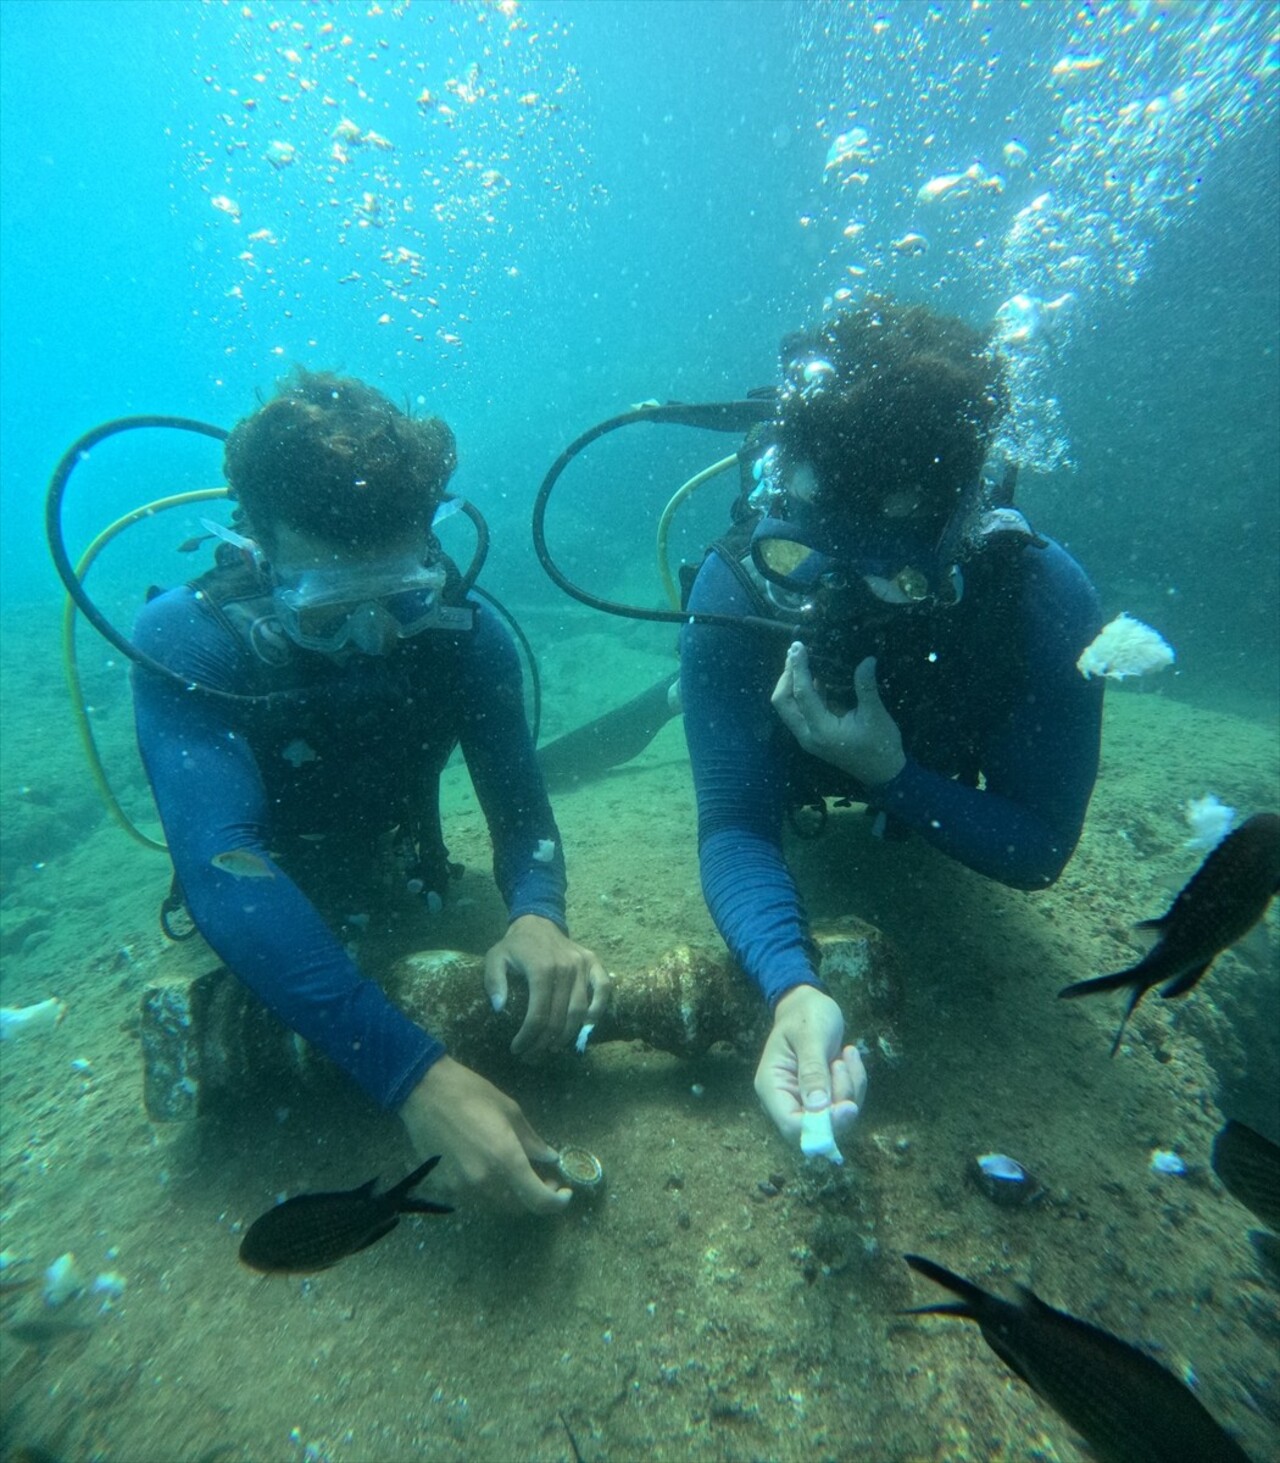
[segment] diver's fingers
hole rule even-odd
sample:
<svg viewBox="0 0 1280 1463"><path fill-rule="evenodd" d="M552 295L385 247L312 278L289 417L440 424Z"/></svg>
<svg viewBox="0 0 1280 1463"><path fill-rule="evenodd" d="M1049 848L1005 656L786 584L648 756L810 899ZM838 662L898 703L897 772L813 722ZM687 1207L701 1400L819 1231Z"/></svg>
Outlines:
<svg viewBox="0 0 1280 1463"><path fill-rule="evenodd" d="M854 670L854 685L859 713L873 718L887 715L879 693L876 669L877 663L875 657L870 656L863 659Z"/></svg>
<svg viewBox="0 0 1280 1463"><path fill-rule="evenodd" d="M513 1186L515 1197L525 1210L538 1215L550 1215L558 1213L567 1207L572 1198L572 1190L567 1187L558 1187L548 1180L543 1180L528 1165Z"/></svg>
<svg viewBox="0 0 1280 1463"><path fill-rule="evenodd" d="M575 1036L581 1024L580 1020L569 1030L569 1010L576 980L571 967L557 968L542 984L550 986L550 994L540 1032L529 1048L530 1052L540 1052L561 1044Z"/></svg>
<svg viewBox="0 0 1280 1463"><path fill-rule="evenodd" d="M590 993L589 977L586 969L580 967L571 985L564 1027L560 1042L565 1045L576 1038L588 1016Z"/></svg>
<svg viewBox="0 0 1280 1463"><path fill-rule="evenodd" d="M790 691L782 695L780 687L772 696L772 704L784 726L802 743L809 730L806 720Z"/></svg>
<svg viewBox="0 0 1280 1463"><path fill-rule="evenodd" d="M855 1044L844 1048L843 1060L851 1075L853 1083L853 1101L861 1108L864 1103L868 1086L868 1076L860 1049Z"/></svg>
<svg viewBox="0 0 1280 1463"><path fill-rule="evenodd" d="M508 987L506 957L495 947L487 952L484 962L483 982L494 1012L500 1012L505 1008L508 997Z"/></svg>
<svg viewBox="0 0 1280 1463"><path fill-rule="evenodd" d="M856 1110L862 1107L867 1088L867 1074L858 1049L851 1045L845 1047L840 1057L832 1063L832 1088L834 1097L840 1101L848 1101Z"/></svg>
<svg viewBox="0 0 1280 1463"><path fill-rule="evenodd" d="M593 954L587 980L590 993L590 1002L585 1015L585 1021L594 1024L598 1023L606 1013L611 1003L614 982L612 977L604 968Z"/></svg>
<svg viewBox="0 0 1280 1463"><path fill-rule="evenodd" d="M572 1189L561 1187L537 1174L531 1165L532 1161L551 1163L558 1159L556 1151L539 1136L522 1112L518 1110L512 1117L512 1127L524 1153L507 1164L507 1175L511 1191L519 1205L529 1212L542 1215L554 1214L565 1208L572 1198Z"/></svg>
<svg viewBox="0 0 1280 1463"><path fill-rule="evenodd" d="M544 1139L534 1128L518 1105L510 1118L512 1128L526 1158L531 1162L546 1163L555 1163L559 1157L558 1151Z"/></svg>
<svg viewBox="0 0 1280 1463"><path fill-rule="evenodd" d="M538 1049L542 1044L542 1038L547 1029L547 1024L552 1012L553 991L548 986L553 986L555 982L528 980L529 1002L524 1020L512 1043L510 1050L514 1055L522 1055Z"/></svg>
<svg viewBox="0 0 1280 1463"><path fill-rule="evenodd" d="M788 651L788 664L792 671L793 699L804 721L811 726L816 726L830 714L825 702L818 690L811 673L807 649L802 643L797 641L792 644Z"/></svg>

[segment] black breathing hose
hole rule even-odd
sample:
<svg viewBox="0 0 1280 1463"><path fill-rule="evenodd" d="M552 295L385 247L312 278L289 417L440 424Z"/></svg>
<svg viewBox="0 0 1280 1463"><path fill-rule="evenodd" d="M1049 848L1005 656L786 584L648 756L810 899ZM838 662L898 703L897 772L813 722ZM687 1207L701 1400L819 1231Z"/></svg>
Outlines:
<svg viewBox="0 0 1280 1463"><path fill-rule="evenodd" d="M761 421L773 419L777 410L773 391L738 401L703 404L672 403L637 407L601 422L571 442L553 463L541 483L533 508L532 529L535 551L544 571L563 592L589 607L621 617L659 623L713 625L736 628L750 628L794 634L794 628L760 617L674 611L627 605L598 596L573 583L554 561L545 541L545 517L550 495L567 466L585 449L606 434L637 423L680 426L742 434Z"/></svg>

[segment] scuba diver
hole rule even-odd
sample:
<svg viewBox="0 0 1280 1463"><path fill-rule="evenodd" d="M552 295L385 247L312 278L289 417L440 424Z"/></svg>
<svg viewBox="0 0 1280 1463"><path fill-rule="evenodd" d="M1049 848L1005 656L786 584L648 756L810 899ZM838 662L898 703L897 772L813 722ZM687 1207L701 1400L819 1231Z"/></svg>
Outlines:
<svg viewBox="0 0 1280 1463"><path fill-rule="evenodd" d="M408 1019L357 966L310 896L326 887L349 894L393 840L407 889L438 910L452 872L439 824L438 778L453 748L460 745L493 841L495 879L508 909L509 927L485 958L485 985L495 1010L503 1009L512 973L528 981L529 1006L512 1051L528 1055L567 1043L606 1010L612 984L595 956L567 935L564 855L525 716L517 651L495 613L472 599L431 529L456 461L454 434L440 418L410 418L375 389L354 379L298 369L225 440L225 467L242 532L222 530L216 567L191 584L156 595L141 612L133 641L142 658L132 677L138 741L188 912L209 945L288 1027L329 1056L381 1109L398 1111L419 1156L444 1155L444 1185L538 1213L558 1212L571 1198L531 1166L557 1156L507 1095L447 1054L440 1041Z"/></svg>
<svg viewBox="0 0 1280 1463"><path fill-rule="evenodd" d="M783 379L773 420L755 429L754 486L731 531L707 552L686 601L679 684L697 799L701 880L708 909L734 957L772 1008L773 1022L755 1073L756 1094L782 1134L838 1161L834 1137L857 1116L867 1079L856 1047L844 1045L843 1015L820 981L802 901L783 854L783 829L790 813L833 797L866 804L882 837L916 833L952 859L1012 887L1033 891L1053 883L1076 847L1097 773L1102 689L1076 671L1076 660L1101 626L1097 596L1082 570L1063 548L1035 534L983 469L1006 400L1001 363L989 336L952 317L874 297L782 342ZM829 1120L827 1144L806 1145L805 1135ZM781 637L751 627L763 618L782 623Z"/></svg>

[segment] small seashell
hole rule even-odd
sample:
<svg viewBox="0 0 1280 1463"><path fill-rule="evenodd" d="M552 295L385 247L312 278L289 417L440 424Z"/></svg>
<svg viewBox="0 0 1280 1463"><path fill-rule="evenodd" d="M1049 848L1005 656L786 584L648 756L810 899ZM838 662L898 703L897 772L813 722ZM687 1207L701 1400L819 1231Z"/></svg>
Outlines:
<svg viewBox="0 0 1280 1463"><path fill-rule="evenodd" d="M1028 1204L1042 1196L1043 1189L1022 1164L1007 1155L998 1153L979 1154L973 1161L970 1175L982 1193L996 1204L1011 1207Z"/></svg>
<svg viewBox="0 0 1280 1463"><path fill-rule="evenodd" d="M124 1276L115 1271L106 1271L98 1274L90 1287L92 1293L102 1297L104 1307L109 1307L112 1302L121 1298L125 1293L127 1282Z"/></svg>
<svg viewBox="0 0 1280 1463"><path fill-rule="evenodd" d="M1171 1150L1157 1149L1152 1151L1149 1162L1149 1168L1156 1173L1174 1176L1184 1176L1187 1172L1187 1165L1179 1155Z"/></svg>
<svg viewBox="0 0 1280 1463"><path fill-rule="evenodd" d="M84 1292L86 1282L77 1267L74 1254L68 1251L54 1261L45 1272L43 1290L44 1303L54 1309Z"/></svg>

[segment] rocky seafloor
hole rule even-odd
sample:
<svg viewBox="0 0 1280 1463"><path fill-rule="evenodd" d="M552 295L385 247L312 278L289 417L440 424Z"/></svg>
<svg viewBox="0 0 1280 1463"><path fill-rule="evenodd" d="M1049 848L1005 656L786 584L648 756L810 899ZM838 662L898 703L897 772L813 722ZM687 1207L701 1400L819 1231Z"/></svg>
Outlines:
<svg viewBox="0 0 1280 1463"><path fill-rule="evenodd" d="M1103 768L1080 850L1057 887L1033 896L1005 890L948 863L918 841L879 843L858 809L835 812L822 839L791 849L816 924L857 913L897 947L905 982L892 1059L873 1047L869 1101L842 1168L804 1164L769 1127L752 1094L753 1053L722 1044L691 1058L599 1032L585 1056L528 1068L495 1055L488 1070L551 1140L589 1147L606 1167L606 1193L550 1222L466 1212L404 1221L385 1241L315 1277L260 1278L237 1263L238 1233L282 1192L342 1188L407 1172L412 1158L398 1125L337 1083L319 1099L282 1089L192 1123L153 1125L142 1110L137 1007L145 986L216 964L201 944L167 945L156 923L168 866L103 819L79 757L49 651L45 616L11 624L4 645L2 1001L15 1007L56 995L69 1007L57 1029L0 1050L0 1244L29 1288L4 1291L0 1365L3 1455L126 1463L426 1460L603 1460L1076 1459L1073 1435L960 1321L900 1314L945 1298L901 1262L913 1250L996 1288L1022 1280L1050 1302L1141 1345L1184 1377L1257 1460L1280 1453L1280 1295L1260 1272L1246 1236L1252 1217L1222 1191L1207 1163L1224 1110L1276 1129L1276 945L1258 937L1225 957L1187 1000L1143 1002L1114 1061L1107 1056L1121 1001L1058 1002L1061 985L1137 959L1133 922L1160 913L1195 867L1180 806L1209 789L1245 812L1280 805L1275 726L1126 688L1108 698ZM555 798L570 869L573 930L625 984L676 946L719 950L698 889L691 783L678 721L634 764ZM407 919L368 944L370 962L428 946L480 952L502 932L484 825L459 769L446 773L446 837L468 871L435 923ZM647 642L577 630L559 637L545 675L552 733L606 708L609 688L574 667L617 663L616 700L649 682L666 662ZM124 673L101 663L87 674L94 718L127 807L149 818L142 777L131 758ZM994 1206L968 1178L971 1157L993 1149L1017 1156L1046 1190L1028 1207ZM39 1299L39 1273L68 1250L86 1275L118 1273L126 1287L104 1310L98 1296L52 1310ZM1151 1171L1152 1150L1176 1150L1188 1167L1181 1177Z"/></svg>

